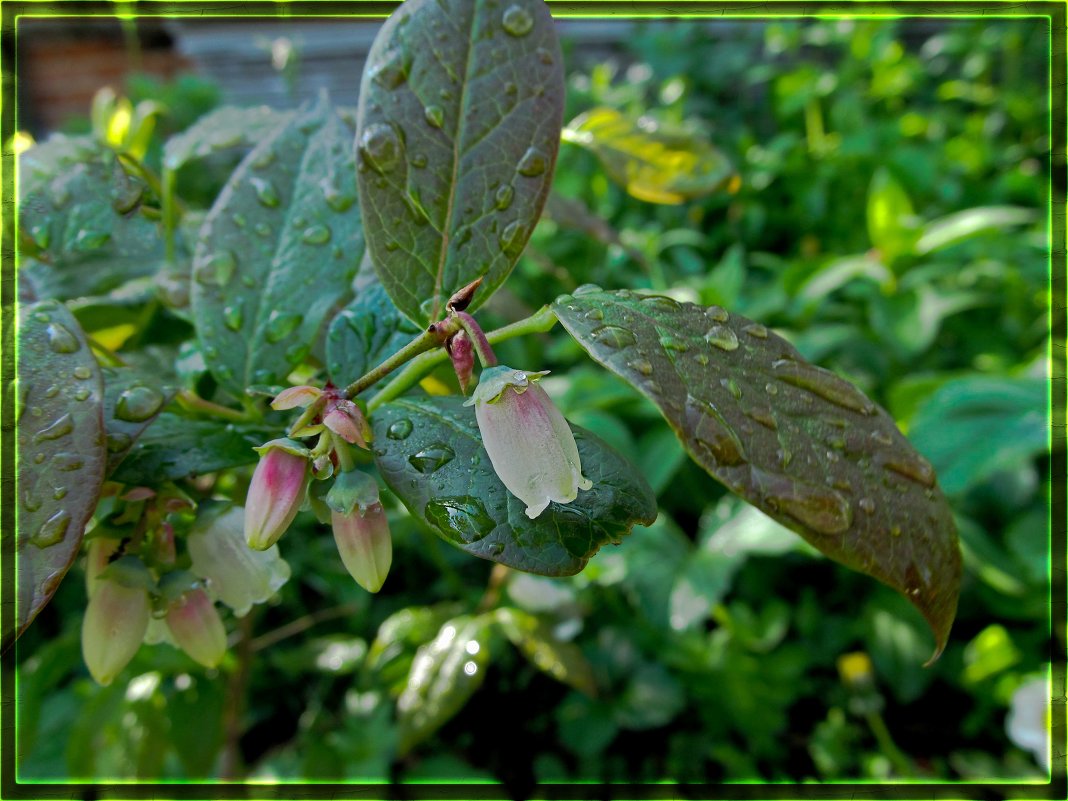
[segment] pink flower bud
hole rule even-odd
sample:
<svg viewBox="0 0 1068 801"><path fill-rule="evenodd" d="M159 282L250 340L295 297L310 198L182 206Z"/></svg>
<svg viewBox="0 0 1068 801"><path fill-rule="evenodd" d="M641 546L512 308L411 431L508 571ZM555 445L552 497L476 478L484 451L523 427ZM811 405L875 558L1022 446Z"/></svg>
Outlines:
<svg viewBox="0 0 1068 801"><path fill-rule="evenodd" d="M372 593L378 592L382 586L390 568L392 557L391 537L387 518L381 503L375 502L363 509L358 506L348 515L333 511L331 516L333 532L339 553L346 568L361 587Z"/></svg>
<svg viewBox="0 0 1068 801"><path fill-rule="evenodd" d="M462 393L466 395L474 364L474 355L472 342L465 331L461 330L448 341L447 347Z"/></svg>
<svg viewBox="0 0 1068 801"><path fill-rule="evenodd" d="M276 410L286 410L298 407L307 407L321 395L322 391L312 386L302 385L288 388L279 393L271 402L271 407Z"/></svg>
<svg viewBox="0 0 1068 801"><path fill-rule="evenodd" d="M545 372L529 373L499 365L482 371L479 384L467 405L474 405L482 440L495 472L509 492L527 504L526 515L533 520L552 502L566 504L575 500L579 490L589 490L593 483L582 475L579 455L574 436L567 422L543 389L535 383Z"/></svg>
<svg viewBox="0 0 1068 801"><path fill-rule="evenodd" d="M101 577L95 581L95 589L91 594L82 624L81 637L83 657L91 675L98 684L107 686L123 670L137 652L144 638L150 619L150 606L148 592L144 587L128 587L109 577Z"/></svg>
<svg viewBox="0 0 1068 801"><path fill-rule="evenodd" d="M168 607L166 618L167 627L179 647L193 659L206 667L212 668L218 665L226 651L226 633L221 619L212 601L203 589L195 588L185 593Z"/></svg>
<svg viewBox="0 0 1068 801"><path fill-rule="evenodd" d="M95 593L99 584L98 577L107 567L112 556L118 549L120 545L120 540L106 537L95 537L89 541L86 563L86 586L87 596L91 598Z"/></svg>
<svg viewBox="0 0 1068 801"><path fill-rule="evenodd" d="M357 445L362 448L367 449L365 430L366 426L361 410L351 401L341 398L336 400L328 401L324 411L323 423L327 428L347 442Z"/></svg>
<svg viewBox="0 0 1068 801"><path fill-rule="evenodd" d="M258 550L265 550L275 543L289 527L301 507L309 480L308 459L298 453L307 451L298 443L283 438L267 443L259 449L262 455L253 475L246 501L244 533L249 546Z"/></svg>

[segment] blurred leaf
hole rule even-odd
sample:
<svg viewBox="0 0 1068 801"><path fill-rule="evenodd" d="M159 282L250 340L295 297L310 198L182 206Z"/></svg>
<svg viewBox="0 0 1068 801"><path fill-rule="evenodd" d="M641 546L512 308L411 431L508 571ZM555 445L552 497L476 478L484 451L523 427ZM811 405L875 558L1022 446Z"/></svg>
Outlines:
<svg viewBox="0 0 1068 801"><path fill-rule="evenodd" d="M929 286L922 286L914 290L903 290L889 296L874 295L869 304L869 317L872 327L887 344L898 347L905 356L912 356L928 349L935 341L945 318L962 311L991 302L986 295L976 292L954 291L938 291Z"/></svg>
<svg viewBox="0 0 1068 801"><path fill-rule="evenodd" d="M191 161L208 157L222 151L250 149L288 121L293 114L265 107L241 107L225 106L206 114L184 131L168 139L163 148L163 166L169 170L176 170Z"/></svg>
<svg viewBox="0 0 1068 801"><path fill-rule="evenodd" d="M926 224L914 248L916 254L921 256L944 249L976 236L1009 227L1028 224L1036 219L1038 215L1034 210L1008 206L993 206L972 208L936 219Z"/></svg>
<svg viewBox="0 0 1068 801"><path fill-rule="evenodd" d="M76 320L62 303L48 301L20 308L17 381L5 387L10 407L17 407L6 419L16 421L19 463L27 468L19 470L17 554L18 585L16 631L3 631L4 648L23 631L50 600L79 551L84 529L94 510L104 476L106 458L102 409L104 390L98 365ZM5 539L10 540L14 532L5 532Z"/></svg>
<svg viewBox="0 0 1068 801"><path fill-rule="evenodd" d="M650 524L656 517L655 499L644 480L629 463L587 431L574 429L584 474L594 485L568 505L551 504L535 521L524 513L525 504L509 493L494 472L480 438L473 410L459 396L423 399L403 399L384 405L374 414L375 460L384 480L416 517L422 520L442 538L469 553L525 571L546 575L569 575L579 572L603 544L620 541L635 524Z"/></svg>
<svg viewBox="0 0 1068 801"><path fill-rule="evenodd" d="M890 685L895 697L903 704L912 703L921 696L936 675L921 665L927 653L927 643L925 633L896 607L900 599L882 598L883 604L870 604L865 611L864 628L868 651L882 681Z"/></svg>
<svg viewBox="0 0 1068 801"><path fill-rule="evenodd" d="M559 681L590 696L597 695L597 689L591 666L582 652L574 643L559 640L545 622L529 612L510 607L503 607L495 610L493 614L502 631L534 666Z"/></svg>
<svg viewBox="0 0 1068 801"><path fill-rule="evenodd" d="M883 263L868 253L829 259L806 278L797 291L797 296L809 302L823 302L827 296L856 279L862 277L870 279L880 284L884 284L892 279L892 275Z"/></svg>
<svg viewBox="0 0 1068 801"><path fill-rule="evenodd" d="M188 778L206 780L214 777L216 760L222 746L225 693L221 679L210 680L201 676L190 676L186 674L189 678L188 685L181 689L176 688L167 693L166 714L170 722L170 739Z"/></svg>
<svg viewBox="0 0 1068 801"><path fill-rule="evenodd" d="M853 386L832 373L807 363L791 345L762 326L717 307L705 308L660 297L589 289L556 299L552 307L562 323L595 360L612 370L656 403L693 458L732 491L805 538L820 551L847 566L873 576L903 593L925 615L937 639L936 656L944 647L955 612L960 580L960 557L953 517L936 484L935 472L900 433L889 416Z"/></svg>
<svg viewBox="0 0 1068 801"><path fill-rule="evenodd" d="M436 606L404 608L391 615L380 624L375 638L370 647L364 665L365 671L374 671L389 688L399 695L418 646L430 641L446 621L459 613L457 604L442 604ZM398 680L402 685L396 687Z"/></svg>
<svg viewBox="0 0 1068 801"><path fill-rule="evenodd" d="M658 495L666 489L679 469L686 460L687 456L673 432L662 427L654 427L645 433L638 442L637 449L638 453L636 464L641 473L645 477L654 493Z"/></svg>
<svg viewBox="0 0 1068 801"><path fill-rule="evenodd" d="M253 448L277 435L277 429L261 425L229 423L215 420L190 419L170 412L162 412L141 436L110 478L126 484L155 486L161 482L210 473L231 467L254 463L259 458Z"/></svg>
<svg viewBox="0 0 1068 801"><path fill-rule="evenodd" d="M598 107L583 114L571 122L563 131L563 139L588 149L598 157L611 177L637 199L652 203L677 204L721 190L735 173L727 158L706 139L695 133L686 134L667 131L653 119L644 116L635 123L614 108Z"/></svg>
<svg viewBox="0 0 1068 801"><path fill-rule="evenodd" d="M1012 667L1018 663L1022 656L1007 629L999 624L991 624L986 627L970 642L964 647L964 663L963 682L972 685L977 684Z"/></svg>
<svg viewBox="0 0 1068 801"><path fill-rule="evenodd" d="M275 384L307 356L325 318L349 288L363 253L363 237L356 200L355 171L349 131L323 96L313 108L304 110L253 149L231 176L204 223L193 258L192 309L205 360L218 382L240 397L248 384Z"/></svg>
<svg viewBox="0 0 1068 801"><path fill-rule="evenodd" d="M910 251L918 235L912 202L904 189L885 168L879 168L874 174L869 188L867 206L867 223L870 240L885 262L892 263L897 256Z"/></svg>
<svg viewBox="0 0 1068 801"><path fill-rule="evenodd" d="M340 387L344 387L384 360L422 332L397 310L378 281L358 292L357 297L334 317L329 326L326 348L328 368L333 382Z"/></svg>
<svg viewBox="0 0 1068 801"><path fill-rule="evenodd" d="M928 457L937 470L944 489L949 495L960 495L1000 470L1009 470L1047 450L1049 433L1047 414L1048 383L1040 379L975 376L950 380L929 396L916 413L910 432L915 446Z"/></svg>
<svg viewBox="0 0 1068 801"><path fill-rule="evenodd" d="M385 21L370 51L361 86L358 120L359 188L370 252L385 289L401 311L422 327L440 317L449 296L478 277L485 278L470 308L478 307L495 291L511 271L538 220L551 183L558 148L563 106L563 68L553 21L545 4L536 0L516 0L503 10L486 0L411 0Z"/></svg>
<svg viewBox="0 0 1068 801"><path fill-rule="evenodd" d="M667 724L684 708L686 701L682 687L661 665L650 663L644 663L638 667L617 700L613 712L614 718L621 728L639 730L655 728Z"/></svg>
<svg viewBox="0 0 1068 801"><path fill-rule="evenodd" d="M145 429L154 421L176 392L176 388L162 386L158 376L130 367L102 367L105 394L104 415L106 430L107 463L106 475L112 475Z"/></svg>
<svg viewBox="0 0 1068 801"><path fill-rule="evenodd" d="M434 640L420 648L413 662L406 687L397 701L399 736L398 752L402 755L434 732L458 712L483 681L491 658L492 619L486 616L476 617L457 617L444 624Z"/></svg>
<svg viewBox="0 0 1068 801"><path fill-rule="evenodd" d="M711 305L720 305L731 307L736 305L743 287L747 273L744 248L738 243L728 248L720 262L708 274L703 283L701 294L702 302Z"/></svg>

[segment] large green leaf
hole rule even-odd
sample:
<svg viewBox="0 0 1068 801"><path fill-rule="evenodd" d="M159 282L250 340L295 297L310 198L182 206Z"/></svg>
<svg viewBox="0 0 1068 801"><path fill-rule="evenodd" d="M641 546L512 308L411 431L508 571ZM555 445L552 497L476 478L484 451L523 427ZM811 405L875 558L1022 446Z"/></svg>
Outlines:
<svg viewBox="0 0 1068 801"><path fill-rule="evenodd" d="M612 108L598 107L583 114L568 125L563 134L564 140L587 148L598 157L611 177L634 197L651 203L676 204L708 195L723 188L734 174L731 164L705 137L693 132L670 132L648 117L635 122Z"/></svg>
<svg viewBox="0 0 1068 801"><path fill-rule="evenodd" d="M154 486L160 482L204 474L257 461L258 457L253 448L277 435L277 429L250 424L227 423L222 421L189 419L170 412L162 412L140 437L112 475L113 480L129 484Z"/></svg>
<svg viewBox="0 0 1068 801"><path fill-rule="evenodd" d="M204 223L194 256L192 294L193 313L206 364L221 384L240 396L249 384L275 384L306 357L327 314L346 293L363 255L363 237L356 200L355 171L350 131L323 98L315 107L300 113L252 150L231 176Z"/></svg>
<svg viewBox="0 0 1068 801"><path fill-rule="evenodd" d="M574 428L584 474L594 485L569 505L553 504L534 521L525 516L525 504L510 494L496 476L481 441L473 410L458 397L397 400L380 408L374 415L375 459L385 481L412 512L445 539L471 554L529 572L557 576L577 574L604 543L617 542L637 523L650 524L656 517L655 499L645 480L617 453L587 431Z"/></svg>
<svg viewBox="0 0 1068 801"><path fill-rule="evenodd" d="M732 491L794 531L832 559L873 576L903 593L923 614L935 633L939 653L944 646L956 609L961 572L960 555L954 521L931 468L897 429L891 417L848 382L805 361L794 347L759 324L716 307L703 307L666 298L590 288L559 298L552 306L562 323L594 359L625 379L656 403L695 461Z"/></svg>
<svg viewBox="0 0 1068 801"><path fill-rule="evenodd" d="M145 188L141 182L127 175L112 152L88 137L56 136L20 155L19 215L20 237L24 255L35 257L22 267L32 276L38 296L65 299L103 293L135 277L154 274L164 256L157 226L136 211Z"/></svg>
<svg viewBox="0 0 1068 801"><path fill-rule="evenodd" d="M949 381L936 390L917 410L910 432L912 439L937 467L945 490L952 495L960 494L1000 470L1010 470L1048 449L1050 431L1047 413L1049 385L1045 380L991 376L974 376Z"/></svg>
<svg viewBox="0 0 1068 801"><path fill-rule="evenodd" d="M145 371L129 367L108 367L103 369L105 396L104 416L106 429L107 475L112 475L143 432L157 417L176 392L176 388L163 386L157 377Z"/></svg>
<svg viewBox="0 0 1068 801"><path fill-rule="evenodd" d="M337 386L345 386L394 353L420 333L420 329L400 313L390 300L384 289L377 282L358 291L357 297L332 320L326 342L327 366L332 380Z"/></svg>
<svg viewBox="0 0 1068 801"><path fill-rule="evenodd" d="M550 185L559 144L564 88L560 50L549 11L541 0L515 0L502 4L489 0L409 0L387 20L374 42L362 82L358 114L359 188L369 250L387 292L401 310L421 326L439 318L450 295L479 276L485 278L471 305L476 308L501 284L512 269L540 215Z"/></svg>
<svg viewBox="0 0 1068 801"><path fill-rule="evenodd" d="M23 631L53 595L78 552L85 526L92 515L103 479L106 460L102 406L104 394L99 368L75 319L63 305L49 301L22 308L19 331L18 394L17 420L19 473L17 482L18 510L17 562L18 604L18 632Z"/></svg>

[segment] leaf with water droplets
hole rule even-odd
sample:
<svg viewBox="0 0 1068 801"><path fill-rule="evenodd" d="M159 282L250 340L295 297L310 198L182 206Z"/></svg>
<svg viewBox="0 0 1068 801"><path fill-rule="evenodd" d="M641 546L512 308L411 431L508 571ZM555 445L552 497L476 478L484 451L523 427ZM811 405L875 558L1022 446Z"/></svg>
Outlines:
<svg viewBox="0 0 1068 801"><path fill-rule="evenodd" d="M955 614L961 578L960 552L954 520L931 467L900 432L889 415L846 380L806 362L794 347L761 325L717 307L703 307L662 297L589 288L559 298L552 307L564 326L593 357L642 392L657 405L693 459L730 490L796 532L829 557L880 580L902 593L925 616L937 639L936 656L943 649Z"/></svg>
<svg viewBox="0 0 1068 801"><path fill-rule="evenodd" d="M138 439L174 396L177 389L161 385L157 377L145 371L129 367L102 367L105 393L104 416L106 431L107 466L106 475L112 475Z"/></svg>
<svg viewBox="0 0 1068 801"><path fill-rule="evenodd" d="M17 633L21 633L51 598L77 554L85 526L94 509L104 475L106 461L102 407L104 394L99 368L73 315L61 304L49 301L20 308L17 408L7 419L16 420L19 453L17 562L18 568L18 612ZM5 642L13 632L4 631Z"/></svg>
<svg viewBox="0 0 1068 801"><path fill-rule="evenodd" d="M278 384L311 348L326 317L348 292L363 255L363 237L356 197L355 166L351 143L352 132L323 97L313 108L305 108L275 130L249 153L230 178L203 224L193 259L192 303L194 319L206 363L220 384L241 397L249 383Z"/></svg>
<svg viewBox="0 0 1068 801"><path fill-rule="evenodd" d="M560 52L551 15L542 0L518 0L503 5L485 0L408 0L382 27L371 50L361 89L358 117L358 181L369 250L387 292L404 314L422 326L441 317L447 298L480 275L484 279L468 311L478 306L500 286L515 264L538 219L550 185L559 143L564 91Z"/></svg>
<svg viewBox="0 0 1068 801"><path fill-rule="evenodd" d="M635 524L650 524L656 517L656 503L647 483L623 457L588 431L574 427L584 475L592 481L592 489L579 492L577 499L568 505L553 504L534 521L526 517L524 503L508 492L495 474L481 440L472 407L463 407L463 397L439 397L423 399L401 399L385 405L374 413L375 458L384 480L415 516L425 521L439 536L471 554L531 573L559 576L577 574L603 544L620 541Z"/></svg>
<svg viewBox="0 0 1068 801"><path fill-rule="evenodd" d="M101 295L133 279L154 274L164 258L159 226L136 210L146 186L125 171L112 151L88 136L70 137L58 134L20 154L19 223L22 260L20 271L32 279L38 296L65 300L84 296Z"/></svg>
<svg viewBox="0 0 1068 801"><path fill-rule="evenodd" d="M591 151L599 158L611 177L636 198L652 203L677 204L722 190L734 175L734 170L725 156L700 134L691 132L672 132L646 117L635 123L613 108L598 107L583 114L571 122L563 132L564 141L577 144Z"/></svg>
<svg viewBox="0 0 1068 801"><path fill-rule="evenodd" d="M419 334L420 330L397 310L380 284L376 281L358 292L356 299L340 312L330 324L326 342L327 366L331 379L336 385L344 387L402 347Z"/></svg>
<svg viewBox="0 0 1068 801"><path fill-rule="evenodd" d="M199 118L191 127L167 140L163 149L163 162L165 169L176 170L193 160L208 158L220 153L247 150L253 147L290 119L291 114L264 106L252 107L223 106Z"/></svg>

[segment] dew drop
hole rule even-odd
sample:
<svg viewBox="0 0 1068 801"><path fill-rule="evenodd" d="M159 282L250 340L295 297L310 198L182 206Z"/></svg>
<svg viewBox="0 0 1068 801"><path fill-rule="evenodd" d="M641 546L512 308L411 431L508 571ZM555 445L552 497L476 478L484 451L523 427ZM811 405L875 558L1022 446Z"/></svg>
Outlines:
<svg viewBox="0 0 1068 801"><path fill-rule="evenodd" d="M463 544L470 544L480 540L493 531L496 525L492 518L488 515L481 501L473 496L459 496L457 497L435 498L426 505L424 513L428 520L453 541Z"/></svg>
<svg viewBox="0 0 1068 801"><path fill-rule="evenodd" d="M83 458L76 453L62 452L53 456L51 466L58 471L67 472L78 470L83 466L84 462Z"/></svg>
<svg viewBox="0 0 1068 801"><path fill-rule="evenodd" d="M733 330L724 325L713 325L705 335L705 341L717 348L721 350L729 352L737 349L739 343L736 335Z"/></svg>
<svg viewBox="0 0 1068 801"><path fill-rule="evenodd" d="M92 376L92 372L90 368L86 366L77 366L72 373L73 377L79 380L89 380Z"/></svg>
<svg viewBox="0 0 1068 801"><path fill-rule="evenodd" d="M745 333L756 338L762 339L766 339L768 335L768 329L763 325L758 323L755 323L744 326L742 330Z"/></svg>
<svg viewBox="0 0 1068 801"><path fill-rule="evenodd" d="M815 366L800 363L790 359L779 359L772 364L772 368L779 374L780 380L806 390L835 404L867 415L874 414L877 407L858 390L846 381L831 372Z"/></svg>
<svg viewBox="0 0 1068 801"><path fill-rule="evenodd" d="M231 280L237 268L237 259L231 250L221 250L214 253L198 266L195 275L195 280L199 283L205 285L213 284L222 287L226 286Z"/></svg>
<svg viewBox="0 0 1068 801"><path fill-rule="evenodd" d="M505 184L498 188L495 194L495 205L497 209L501 211L505 210L511 205L514 195L514 191L511 185Z"/></svg>
<svg viewBox="0 0 1068 801"><path fill-rule="evenodd" d="M707 354L703 353L697 353L694 358L697 363L702 366L707 366L710 360Z"/></svg>
<svg viewBox="0 0 1068 801"><path fill-rule="evenodd" d="M591 308L585 312L584 316L587 320L596 321L600 321L604 319L604 314L602 310L598 308Z"/></svg>
<svg viewBox="0 0 1068 801"><path fill-rule="evenodd" d="M79 252L93 252L98 250L106 244L112 236L109 232L97 231L87 229L83 229L78 231L71 245L72 249Z"/></svg>
<svg viewBox="0 0 1068 801"><path fill-rule="evenodd" d="M422 154L414 154L411 158L411 163L413 167L421 169L425 167L427 163L427 157Z"/></svg>
<svg viewBox="0 0 1068 801"><path fill-rule="evenodd" d="M669 334L665 334L659 337L660 345L666 350L684 353L689 350L689 344L682 338Z"/></svg>
<svg viewBox="0 0 1068 801"><path fill-rule="evenodd" d="M709 306L705 311L705 316L711 321L715 323L725 323L729 321L729 313L721 307L717 306Z"/></svg>
<svg viewBox="0 0 1068 801"><path fill-rule="evenodd" d="M656 295L642 297L642 304L644 308L649 308L668 313L672 313L677 312L680 308L680 304L672 298L666 296Z"/></svg>
<svg viewBox="0 0 1068 801"><path fill-rule="evenodd" d="M411 434L413 427L411 420L405 419L401 419L392 423L387 430L387 438L400 441L405 439Z"/></svg>
<svg viewBox="0 0 1068 801"><path fill-rule="evenodd" d="M444 111L442 107L437 105L429 105L424 108L424 116L428 124L434 128L442 128L444 121Z"/></svg>
<svg viewBox="0 0 1068 801"><path fill-rule="evenodd" d="M147 387L131 387L121 393L116 404L115 415L117 419L129 422L142 422L158 412L164 401L163 395L153 388Z"/></svg>
<svg viewBox="0 0 1068 801"><path fill-rule="evenodd" d="M59 510L42 523L31 539L32 544L42 548L49 547L62 541L71 522L71 515L65 510Z"/></svg>
<svg viewBox="0 0 1068 801"><path fill-rule="evenodd" d="M522 225L520 221L516 220L508 224L503 230L499 238L498 242L502 252L511 255L516 255L521 251L526 239L526 228Z"/></svg>
<svg viewBox="0 0 1068 801"><path fill-rule="evenodd" d="M324 197L325 201L330 208L336 212L343 212L350 208L355 202L355 198L352 194L343 192L336 186L330 178L325 178L320 181L319 185Z"/></svg>
<svg viewBox="0 0 1068 801"><path fill-rule="evenodd" d="M776 396L779 390L777 385L771 382L767 382L765 385L765 390L769 396Z"/></svg>
<svg viewBox="0 0 1068 801"><path fill-rule="evenodd" d="M130 435L122 432L115 432L107 435L106 440L106 447L109 453L119 453L129 448L132 444L132 439Z"/></svg>
<svg viewBox="0 0 1068 801"><path fill-rule="evenodd" d="M604 325L594 330L591 335L595 341L612 348L621 349L636 344L636 337L631 331L616 325Z"/></svg>
<svg viewBox="0 0 1068 801"><path fill-rule="evenodd" d="M451 461L455 457L455 453L451 447L443 443L435 443L410 456L408 461L420 473L427 474L432 473Z"/></svg>
<svg viewBox="0 0 1068 801"><path fill-rule="evenodd" d="M55 487L54 491L52 496L53 500L62 500L68 493L68 489L65 487Z"/></svg>
<svg viewBox="0 0 1068 801"><path fill-rule="evenodd" d="M653 372L653 366L649 360L642 358L638 358L627 362L627 367L634 370L644 376L650 376Z"/></svg>
<svg viewBox="0 0 1068 801"><path fill-rule="evenodd" d="M395 168L401 157L401 144L392 126L380 123L376 123L369 126L361 136L359 144L359 152L363 161L371 168L381 174L390 171Z"/></svg>
<svg viewBox="0 0 1068 801"><path fill-rule="evenodd" d="M230 330L235 332L239 331L243 323L243 305L240 300L234 304L226 306L223 310L223 318L225 326Z"/></svg>
<svg viewBox="0 0 1068 801"><path fill-rule="evenodd" d="M742 463L746 458L740 440L725 419L713 405L690 397L687 401L686 417L687 429L697 444L710 453L718 464L730 466Z"/></svg>
<svg viewBox="0 0 1068 801"><path fill-rule="evenodd" d="M386 52L380 61L369 67L368 72L369 77L375 82L387 89L392 90L402 85L407 80L408 70L405 58L401 52L395 50Z"/></svg>
<svg viewBox="0 0 1068 801"><path fill-rule="evenodd" d="M752 419L760 424L773 431L778 429L777 421L769 410L755 408L746 410L745 414Z"/></svg>
<svg viewBox="0 0 1068 801"><path fill-rule="evenodd" d="M308 244L318 245L322 245L329 242L332 234L330 228L325 225L314 225L304 230L301 237L302 241Z"/></svg>
<svg viewBox="0 0 1068 801"><path fill-rule="evenodd" d="M302 319L300 315L290 313L278 312L277 310L272 312L267 324L265 338L268 343L274 344L279 342L293 333L299 325Z"/></svg>
<svg viewBox="0 0 1068 801"><path fill-rule="evenodd" d="M742 397L742 391L736 380L732 378L721 378L719 383L737 400Z"/></svg>
<svg viewBox="0 0 1068 801"><path fill-rule="evenodd" d="M542 64L549 66L553 65L553 55L547 48L538 47L535 52Z"/></svg>
<svg viewBox="0 0 1068 801"><path fill-rule="evenodd" d="M75 352L79 349L80 345L76 337L69 329L58 323L50 323L47 328L47 336L51 350L57 353L71 353Z"/></svg>
<svg viewBox="0 0 1068 801"><path fill-rule="evenodd" d="M506 33L515 37L521 37L526 35L532 30L534 22L533 18L529 11L518 5L511 5L504 13L502 17L502 26Z"/></svg>
<svg viewBox="0 0 1068 801"><path fill-rule="evenodd" d="M73 420L71 414L67 413L57 419L51 424L45 428L37 432L34 437L34 443L45 441L55 440L70 434L73 429Z"/></svg>
<svg viewBox="0 0 1068 801"><path fill-rule="evenodd" d="M46 457L44 453L37 453L34 457L34 461L36 464L40 464L44 462Z"/></svg>
<svg viewBox="0 0 1068 801"><path fill-rule="evenodd" d="M852 510L846 498L833 489L796 481L786 476L752 468L753 483L759 487L769 508L776 512L783 512L818 533L828 535L839 534L849 529L852 523Z"/></svg>
<svg viewBox="0 0 1068 801"><path fill-rule="evenodd" d="M236 227L244 229L247 225L247 219L244 214L238 213L234 213L231 218Z"/></svg>
<svg viewBox="0 0 1068 801"><path fill-rule="evenodd" d="M530 147L524 154L517 167L517 171L522 175L529 177L535 177L545 172L548 163L548 159L542 151L534 147Z"/></svg>
<svg viewBox="0 0 1068 801"><path fill-rule="evenodd" d="M276 188L271 181L257 176L252 176L248 179L255 192L258 201L264 206L270 208L275 208L279 206L281 201Z"/></svg>
<svg viewBox="0 0 1068 801"><path fill-rule="evenodd" d="M885 467L928 488L933 488L936 480L935 472L930 464L919 456L911 457L903 455L896 455L895 457L886 461Z"/></svg>
<svg viewBox="0 0 1068 801"><path fill-rule="evenodd" d="M269 149L264 149L253 157L250 163L253 168L258 169L263 169L271 165L275 160L275 154L273 150Z"/></svg>
<svg viewBox="0 0 1068 801"><path fill-rule="evenodd" d="M74 397L76 401L84 401L90 397L91 391L85 388L81 388L74 392Z"/></svg>

